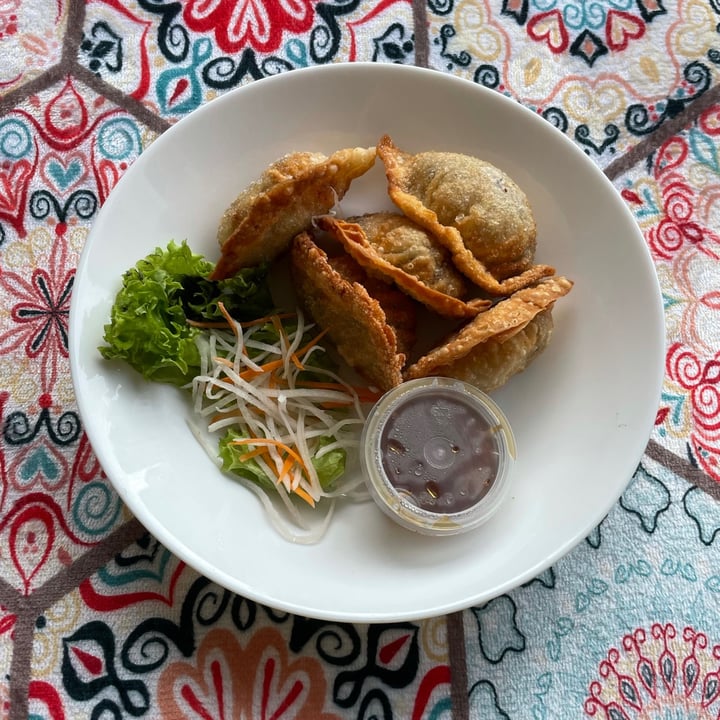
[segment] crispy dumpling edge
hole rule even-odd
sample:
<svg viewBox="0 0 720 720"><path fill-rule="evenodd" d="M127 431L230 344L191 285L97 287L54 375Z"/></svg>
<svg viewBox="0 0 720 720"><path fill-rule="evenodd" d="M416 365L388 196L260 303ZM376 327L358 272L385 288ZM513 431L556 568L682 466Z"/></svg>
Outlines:
<svg viewBox="0 0 720 720"><path fill-rule="evenodd" d="M428 208L415 196L402 189L397 179L398 169L408 161L404 158L413 157L395 146L389 135L383 135L377 146L377 154L385 166L385 172L388 183L388 193L393 202L410 218L433 234L449 250L457 269L486 292L495 295L509 295L518 290L533 284L545 277L554 275L556 271L554 267L541 264L533 266L520 274L498 281L479 259L466 247L461 234L456 228L440 223L435 212Z"/></svg>
<svg viewBox="0 0 720 720"><path fill-rule="evenodd" d="M464 301L431 288L417 278L390 263L372 248L363 229L360 225L328 216L323 216L316 219L316 223L319 228L329 233L342 244L346 251L362 266L368 271L391 280L404 292L430 309L443 316L455 318L469 318L490 307L491 301L483 299Z"/></svg>

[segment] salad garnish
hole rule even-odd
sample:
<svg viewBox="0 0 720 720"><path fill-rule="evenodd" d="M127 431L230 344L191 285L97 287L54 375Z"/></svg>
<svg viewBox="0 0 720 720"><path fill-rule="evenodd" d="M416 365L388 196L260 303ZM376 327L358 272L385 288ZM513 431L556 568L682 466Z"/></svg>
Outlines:
<svg viewBox="0 0 720 720"><path fill-rule="evenodd" d="M170 242L166 249L158 248L125 273L100 350L105 359L122 359L149 380L168 383L189 391L192 395L190 428L215 463L259 497L276 529L290 542L316 542L325 532L338 497L365 499L367 495L360 473L347 473L349 452L354 459L365 417L365 404L376 401L378 395L366 387L355 387L339 376L336 365L321 343L324 335L298 311L284 313L273 306L265 267L247 268L231 280L215 281L206 280L214 265L190 250L186 243Z"/></svg>

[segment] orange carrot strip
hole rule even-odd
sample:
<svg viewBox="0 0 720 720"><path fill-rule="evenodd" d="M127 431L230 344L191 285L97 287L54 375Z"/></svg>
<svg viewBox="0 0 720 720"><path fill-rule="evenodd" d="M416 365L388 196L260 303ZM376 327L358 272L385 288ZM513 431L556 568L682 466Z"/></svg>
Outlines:
<svg viewBox="0 0 720 720"><path fill-rule="evenodd" d="M230 441L230 444L235 445L271 445L279 448L293 457L300 466L303 471L307 474L307 469L301 456L292 448L281 441L271 438L238 438Z"/></svg>
<svg viewBox="0 0 720 720"><path fill-rule="evenodd" d="M296 351L298 357L305 353L313 347L318 344L324 335L328 332L326 328L319 333L304 346Z"/></svg>
<svg viewBox="0 0 720 720"><path fill-rule="evenodd" d="M277 484L280 484L288 474L295 463L295 459L288 455L285 459L277 479Z"/></svg>
<svg viewBox="0 0 720 720"><path fill-rule="evenodd" d="M268 451L266 447L261 447L242 454L237 457L240 462L244 462L248 460L263 454L267 455Z"/></svg>
<svg viewBox="0 0 720 720"><path fill-rule="evenodd" d="M237 327L233 319L221 301L218 302L218 307L220 311L227 321L228 324L237 338L239 338L239 332Z"/></svg>
<svg viewBox="0 0 720 720"><path fill-rule="evenodd" d="M252 379L263 374L269 373L278 368L283 366L283 360L279 359L261 365L259 370L257 370L250 368L241 372L239 375L244 380Z"/></svg>
<svg viewBox="0 0 720 720"><path fill-rule="evenodd" d="M311 507L315 508L315 501L302 487L298 486L292 491L307 502Z"/></svg>
<svg viewBox="0 0 720 720"><path fill-rule="evenodd" d="M242 325L245 328L267 323L268 322L274 322L273 318L282 319L287 319L297 317L297 313L280 313L272 315L264 316L251 321L243 322Z"/></svg>
<svg viewBox="0 0 720 720"><path fill-rule="evenodd" d="M234 411L236 412L222 412L216 414L210 418L210 423L212 424L225 419L232 418L230 417L238 418L242 417L240 412Z"/></svg>

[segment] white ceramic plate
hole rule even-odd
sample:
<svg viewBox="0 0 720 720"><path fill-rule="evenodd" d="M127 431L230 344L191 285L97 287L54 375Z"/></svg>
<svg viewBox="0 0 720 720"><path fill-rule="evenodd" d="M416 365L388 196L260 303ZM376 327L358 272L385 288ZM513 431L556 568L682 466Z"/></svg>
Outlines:
<svg viewBox="0 0 720 720"><path fill-rule="evenodd" d="M300 70L253 83L209 103L168 130L127 171L100 212L80 260L71 309L70 350L77 401L91 443L110 480L133 513L155 537L194 568L225 587L273 607L316 618L362 622L417 619L477 605L536 576L585 537L618 499L640 460L652 427L661 388L664 333L659 287L650 255L629 211L600 170L566 137L532 112L497 93L438 72L392 65L344 64ZM393 524L371 503L341 507L321 543L307 547L286 542L272 529L255 497L218 471L187 429L188 402L173 388L145 383L133 371L101 359L97 350L122 273L158 245L186 238L193 249L214 260L219 255L214 235L219 217L231 200L273 160L294 150L332 151L347 146L373 145L388 132L399 147L411 151L434 149L470 153L493 162L508 172L529 195L539 228L537 261L550 263L576 282L573 291L555 306L556 331L548 350L526 371L495 395L514 428L519 451L510 498L488 524L467 535L437 539L417 536ZM341 207L347 214L389 208L381 163L351 187Z"/></svg>

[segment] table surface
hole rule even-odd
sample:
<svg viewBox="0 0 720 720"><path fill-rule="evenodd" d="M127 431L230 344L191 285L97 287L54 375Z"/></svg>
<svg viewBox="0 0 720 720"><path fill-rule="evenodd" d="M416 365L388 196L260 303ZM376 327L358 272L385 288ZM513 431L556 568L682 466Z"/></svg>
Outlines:
<svg viewBox="0 0 720 720"><path fill-rule="evenodd" d="M716 0L374 0L370 1L168 0L5 0L0 3L0 635L0 718L400 718L567 719L717 718L720 712L720 203L720 3ZM358 625L312 620L263 607L212 584L161 546L123 506L93 455L75 406L67 353L68 311L77 259L100 206L135 157L173 123L221 93L281 71L322 63L354 61L394 62L433 68L498 90L536 111L575 142L602 169L629 206L649 247L662 287L666 324L665 379L655 425L642 460L619 501L591 534L541 576L481 606L418 622ZM121 153L106 146L99 118L121 118L137 139Z"/></svg>

